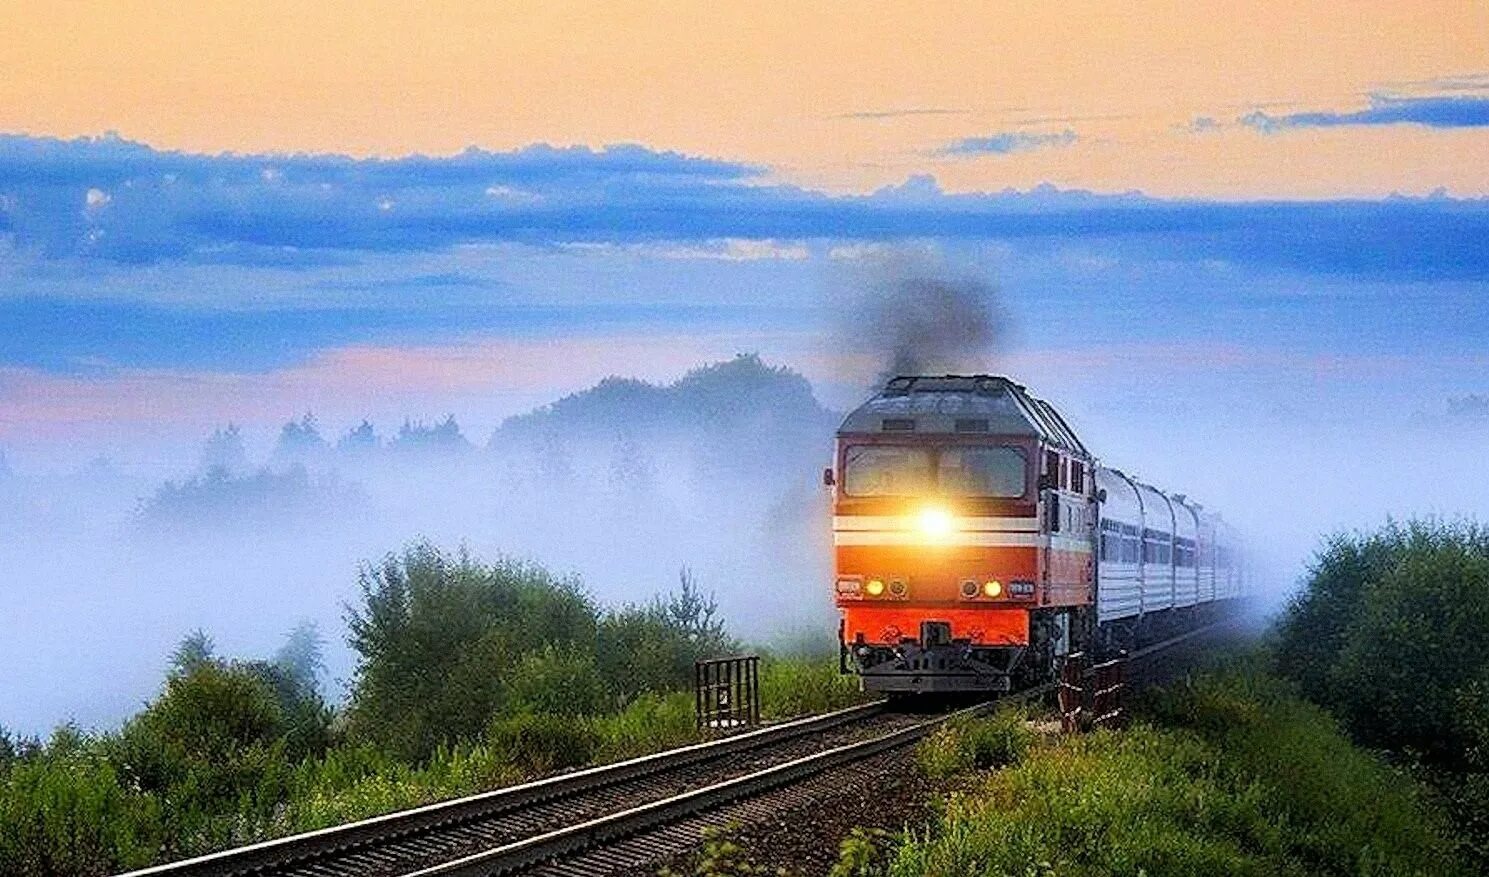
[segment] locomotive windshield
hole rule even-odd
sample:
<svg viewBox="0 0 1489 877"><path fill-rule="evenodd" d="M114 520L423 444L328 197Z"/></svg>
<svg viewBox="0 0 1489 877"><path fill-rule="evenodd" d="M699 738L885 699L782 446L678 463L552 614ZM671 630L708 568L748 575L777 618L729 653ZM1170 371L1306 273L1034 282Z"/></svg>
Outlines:
<svg viewBox="0 0 1489 877"><path fill-rule="evenodd" d="M857 445L846 449L844 491L850 497L869 497L917 496L935 493L951 496L994 498L1016 498L1024 495L1027 481L1027 459L1023 448L1010 446L972 446L935 449L924 447L884 445Z"/></svg>
<svg viewBox="0 0 1489 877"><path fill-rule="evenodd" d="M848 447L846 458L844 488L847 495L860 497L917 495L927 493L932 483L933 461L929 449L898 446L876 445Z"/></svg>
<svg viewBox="0 0 1489 877"><path fill-rule="evenodd" d="M942 493L957 496L1008 498L1020 497L1024 494L1027 468L1025 453L1022 448L1002 446L998 447L965 447L944 449L939 453L938 470L938 482Z"/></svg>

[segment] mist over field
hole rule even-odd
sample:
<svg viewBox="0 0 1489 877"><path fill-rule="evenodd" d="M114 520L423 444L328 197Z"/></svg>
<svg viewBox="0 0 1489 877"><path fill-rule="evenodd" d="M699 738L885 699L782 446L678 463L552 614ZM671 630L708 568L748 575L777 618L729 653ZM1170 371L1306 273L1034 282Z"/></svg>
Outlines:
<svg viewBox="0 0 1489 877"><path fill-rule="evenodd" d="M895 370L1007 373L1056 406L1102 462L1219 511L1242 531L1273 606L1293 586L1327 533L1423 514L1486 516L1489 308L1484 307L1489 201L1436 196L1329 202L1191 202L1056 188L953 194L925 173L862 195L828 195L760 181L760 168L636 147L519 150L405 161L175 154L115 138L72 141L0 138L10 175L0 288L0 474L0 723L33 734L71 717L86 726L117 723L158 690L167 653L188 630L204 628L227 655L266 656L298 621L315 620L327 643L332 697L351 670L341 608L358 597L357 568L422 538L486 558L509 553L579 577L599 602L644 601L670 588L688 565L736 633L751 640L834 633L827 589L830 531L820 478L837 418Z"/></svg>
<svg viewBox="0 0 1489 877"><path fill-rule="evenodd" d="M301 414L281 426L229 427L169 445L178 459L169 479L99 460L73 469L0 468L0 564L8 581L0 596L8 634L0 642L7 683L0 692L0 716L10 729L39 734L68 718L90 727L114 725L157 690L166 655L185 632L202 627L230 654L269 655L296 622L312 619L326 639L333 698L352 668L342 623L343 603L356 600L358 567L421 537L486 558L505 553L576 575L601 603L640 602L673 586L684 564L715 595L733 631L756 640L803 635L832 636L828 502L819 481L839 415L872 381L863 369L852 383L836 372L818 388L791 367L740 355L658 383L616 377L504 421L487 435L466 433L457 417L387 423L332 423ZM1218 510L1242 531L1271 606L1293 586L1325 533L1377 524L1388 516L1486 514L1488 406L1472 394L1414 407L1307 408L1143 382L1115 387L1046 367L1014 353L1006 370L1057 405L1102 461Z"/></svg>
<svg viewBox="0 0 1489 877"><path fill-rule="evenodd" d="M799 375L743 357L695 370L664 387L619 377L507 421L489 436L466 436L454 418L431 423L335 425L301 417L285 425L266 457L250 455L239 427L219 429L167 484L126 474L104 460L64 474L7 473L0 505L0 566L13 586L0 591L0 608L10 633L0 642L0 661L8 668L0 706L7 727L36 733L69 716L86 725L112 723L136 709L158 686L166 654L184 633L200 626L229 654L268 654L299 619L314 620L327 640L331 677L349 676L351 655L343 642L342 605L357 600L357 567L420 538L488 558L504 553L576 575L601 603L643 602L674 587L683 566L716 595L732 629L761 639L786 630L831 628L825 580L830 561L825 499L819 479L834 421Z"/></svg>

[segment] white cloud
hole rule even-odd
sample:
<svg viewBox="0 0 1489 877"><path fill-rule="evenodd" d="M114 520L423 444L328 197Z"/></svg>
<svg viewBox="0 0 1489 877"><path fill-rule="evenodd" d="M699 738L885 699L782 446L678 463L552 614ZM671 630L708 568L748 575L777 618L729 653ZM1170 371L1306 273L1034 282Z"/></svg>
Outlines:
<svg viewBox="0 0 1489 877"><path fill-rule="evenodd" d="M535 193L503 185L493 185L486 188L484 194L488 197L504 203L516 205L528 205L537 203L543 200L540 196Z"/></svg>
<svg viewBox="0 0 1489 877"><path fill-rule="evenodd" d="M85 208L89 210L99 210L105 207L111 202L112 198L107 192L97 188L89 188L85 194Z"/></svg>
<svg viewBox="0 0 1489 877"><path fill-rule="evenodd" d="M681 260L711 260L733 262L771 260L802 261L811 258L811 252L804 242L776 239L722 238L707 240L699 243L643 244L579 243L564 245L564 249L578 253Z"/></svg>
<svg viewBox="0 0 1489 877"><path fill-rule="evenodd" d="M850 243L831 247L828 251L828 258L835 261L855 261L878 258L888 254L893 248L889 245L877 243Z"/></svg>

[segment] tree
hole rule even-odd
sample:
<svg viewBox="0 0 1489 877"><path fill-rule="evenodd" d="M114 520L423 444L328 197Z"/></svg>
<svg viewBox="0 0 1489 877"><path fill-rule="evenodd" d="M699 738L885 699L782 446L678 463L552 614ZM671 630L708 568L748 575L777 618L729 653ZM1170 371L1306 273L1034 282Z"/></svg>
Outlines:
<svg viewBox="0 0 1489 877"><path fill-rule="evenodd" d="M205 473L220 471L232 476L247 469L247 455L240 429L237 425L230 423L225 427L216 429L204 443L201 454L199 469Z"/></svg>
<svg viewBox="0 0 1489 877"><path fill-rule="evenodd" d="M286 745L287 723L274 690L250 667L207 660L168 678L163 693L123 727L111 744L110 761L119 768L129 786L171 803L165 814L165 833L175 853L190 853L232 840L231 822L243 819L266 818L287 794L290 767Z"/></svg>
<svg viewBox="0 0 1489 877"><path fill-rule="evenodd" d="M350 430L339 439L336 446L337 451L344 454L360 456L372 453L380 447L381 441L370 422L364 419L358 426Z"/></svg>
<svg viewBox="0 0 1489 877"><path fill-rule="evenodd" d="M612 450L609 471L609 485L612 492L625 499L640 500L652 492L656 485L655 467L649 455L630 433L624 432L617 436Z"/></svg>
<svg viewBox="0 0 1489 877"><path fill-rule="evenodd" d="M596 610L574 580L555 578L539 567L502 558L490 565L477 562L464 552L449 556L424 542L361 572L362 605L346 609L350 643L359 657L350 710L352 732L409 759L424 759L439 745L477 737L495 714L512 700L508 686L523 658L551 646L560 650L592 648Z"/></svg>
<svg viewBox="0 0 1489 877"><path fill-rule="evenodd" d="M316 622L307 620L299 623L287 633L284 643L274 656L273 663L305 690L317 690L319 677L324 670L324 639Z"/></svg>
<svg viewBox="0 0 1489 877"><path fill-rule="evenodd" d="M1358 739L1371 745L1415 752L1438 764L1489 769L1489 594L1489 530L1473 525L1427 521L1388 526L1369 535L1335 537L1315 563L1305 588L1289 606L1279 626L1277 653L1280 670L1298 681L1305 694L1338 714Z"/></svg>
<svg viewBox="0 0 1489 877"><path fill-rule="evenodd" d="M691 682L694 662L721 656L735 649L735 643L727 636L712 595L704 595L689 570L685 566L679 573L679 591L666 597L658 597L642 606L629 605L606 613L599 625L597 653L601 674L613 696L620 702L627 702L648 691L669 691L687 687Z"/></svg>
<svg viewBox="0 0 1489 877"><path fill-rule="evenodd" d="M170 676L182 676L187 675L202 665L215 662L215 646L211 637L198 627L183 638L168 658Z"/></svg>
<svg viewBox="0 0 1489 877"><path fill-rule="evenodd" d="M329 450L327 443L320 435L315 416L307 412L299 421L290 420L282 428L273 455L275 461L281 463L304 463L315 462Z"/></svg>
<svg viewBox="0 0 1489 877"><path fill-rule="evenodd" d="M465 438L452 413L433 427L424 423L405 420L393 445L398 450L434 455L450 455L462 453L471 450L471 445Z"/></svg>

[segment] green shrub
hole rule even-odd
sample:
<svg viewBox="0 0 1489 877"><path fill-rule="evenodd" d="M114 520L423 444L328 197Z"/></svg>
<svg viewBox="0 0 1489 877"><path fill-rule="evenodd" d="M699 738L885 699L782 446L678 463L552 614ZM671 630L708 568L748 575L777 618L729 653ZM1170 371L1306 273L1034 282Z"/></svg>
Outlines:
<svg viewBox="0 0 1489 877"><path fill-rule="evenodd" d="M1388 526L1373 534L1335 537L1318 557L1302 593L1291 603L1279 626L1277 661L1280 672L1298 682L1305 695L1339 714L1356 738L1370 745L1419 753L1436 763L1458 768L1489 768L1478 756L1489 747L1489 556L1489 530L1473 525L1429 521Z"/></svg>
<svg viewBox="0 0 1489 877"><path fill-rule="evenodd" d="M164 835L159 804L151 797L128 789L95 742L65 727L46 748L16 760L0 778L0 874L28 877L44 875L82 875L105 874L150 864L160 848Z"/></svg>
<svg viewBox="0 0 1489 877"><path fill-rule="evenodd" d="M835 710L866 701L868 697L861 691L857 677L839 673L836 659L767 655L763 657L760 671L761 703L763 715L773 718L786 718Z"/></svg>
<svg viewBox="0 0 1489 877"><path fill-rule="evenodd" d="M838 859L828 873L828 877L871 877L881 872L882 859L884 854L883 842L891 836L885 831L856 827L840 842Z"/></svg>
<svg viewBox="0 0 1489 877"><path fill-rule="evenodd" d="M573 580L554 578L537 567L505 560L489 565L417 544L362 575L363 603L348 612L350 639L360 658L350 710L338 717L317 694L321 641L313 625L300 625L271 661L230 661L217 657L210 637L198 630L185 638L170 658L170 671L161 694L117 733L93 738L63 727L46 746L0 733L0 874L107 872L326 826L485 790L551 771L637 755L697 740L690 686L693 661L733 650L714 606L685 571L678 593L602 616Z"/></svg>
<svg viewBox="0 0 1489 877"><path fill-rule="evenodd" d="M601 614L573 579L555 578L536 566L503 559L487 566L462 553L452 557L421 543L362 572L362 606L348 610L349 639L360 658L349 714L352 736L379 745L408 760L426 759L436 748L478 739L493 718L524 712L581 714L622 706L644 693L687 689L695 660L722 655L733 648L713 603L684 569L678 591L642 606L628 606Z"/></svg>
<svg viewBox="0 0 1489 877"><path fill-rule="evenodd" d="M438 746L476 739L503 704L505 681L522 657L546 648L577 648L594 641L595 609L573 579L557 579L535 566L504 559L485 566L463 553L450 557L428 544L418 544L362 573L363 606L348 610L349 641L360 657L349 713L352 732L409 760L427 759Z"/></svg>
<svg viewBox="0 0 1489 877"><path fill-rule="evenodd" d="M507 760L507 755L488 743L437 750L423 767L415 768L394 759L377 749L363 745L332 750L322 759L302 763L297 770L293 793L267 833L279 835L312 830L519 782L524 776Z"/></svg>
<svg viewBox="0 0 1489 877"><path fill-rule="evenodd" d="M606 700L604 688L592 654L572 648L562 648L549 645L524 656L506 681L504 710L511 712L529 712L559 715L591 715L602 710Z"/></svg>
<svg viewBox="0 0 1489 877"><path fill-rule="evenodd" d="M695 661L725 656L738 647L727 635L713 599L704 595L689 571L685 568L681 571L678 591L641 606L631 605L606 612L599 620L596 654L602 676L616 703L624 703L645 692L663 692L687 689L692 685Z"/></svg>
<svg viewBox="0 0 1489 877"><path fill-rule="evenodd" d="M128 784L161 800L169 848L175 853L189 854L256 837L256 822L266 818L287 795L292 769L286 742L287 723L275 693L252 669L208 661L194 665L187 673L170 676L162 694L103 745Z"/></svg>
<svg viewBox="0 0 1489 877"><path fill-rule="evenodd" d="M675 692L665 695L650 693L639 696L618 713L598 716L592 720L592 726L600 740L598 761L611 761L634 757L695 742L698 738L692 694L684 692Z"/></svg>
<svg viewBox="0 0 1489 877"><path fill-rule="evenodd" d="M521 714L494 720L487 733L488 745L505 760L527 774L534 775L588 764L593 760L600 744L600 737L588 721L577 720L571 716L544 714Z"/></svg>

